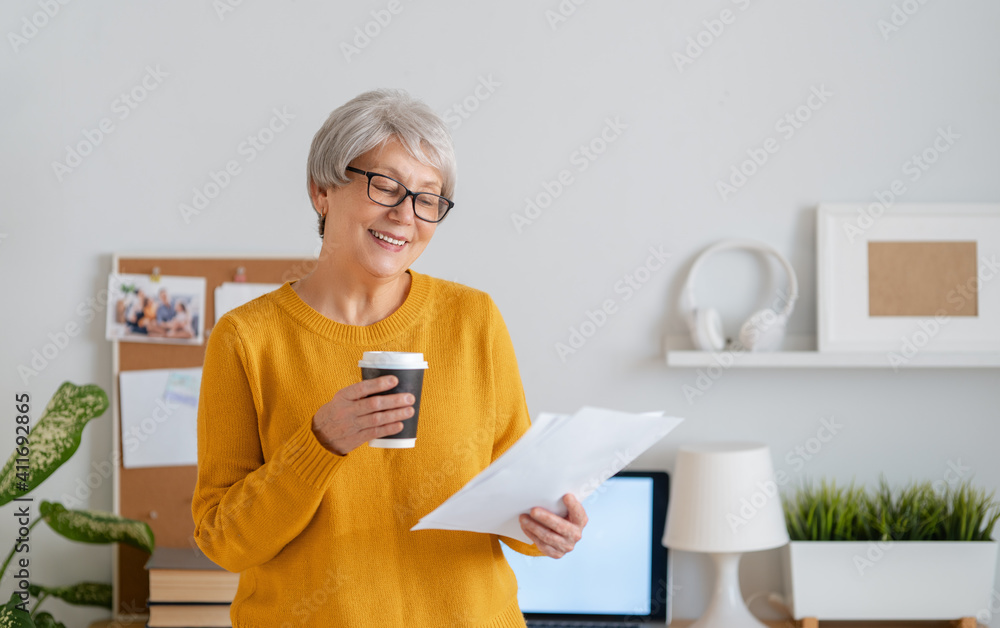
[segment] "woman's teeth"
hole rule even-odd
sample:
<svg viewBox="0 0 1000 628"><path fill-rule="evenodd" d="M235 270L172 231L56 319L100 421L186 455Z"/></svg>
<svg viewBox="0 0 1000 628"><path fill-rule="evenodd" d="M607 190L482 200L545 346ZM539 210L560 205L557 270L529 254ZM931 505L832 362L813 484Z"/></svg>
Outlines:
<svg viewBox="0 0 1000 628"><path fill-rule="evenodd" d="M380 239L395 245L400 246L404 245L406 242L403 240L397 240L392 238L373 230L369 230L374 236Z"/></svg>

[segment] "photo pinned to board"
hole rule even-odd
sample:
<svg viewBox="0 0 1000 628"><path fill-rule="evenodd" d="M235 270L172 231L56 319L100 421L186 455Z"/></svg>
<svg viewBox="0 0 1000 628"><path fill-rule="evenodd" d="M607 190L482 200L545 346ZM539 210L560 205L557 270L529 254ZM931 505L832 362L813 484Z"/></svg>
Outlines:
<svg viewBox="0 0 1000 628"><path fill-rule="evenodd" d="M106 331L106 339L130 342L150 342L201 345L204 340L204 307L206 291L206 279L202 277L160 276L155 269L152 275L113 273L109 275L108 290L109 302Z"/></svg>

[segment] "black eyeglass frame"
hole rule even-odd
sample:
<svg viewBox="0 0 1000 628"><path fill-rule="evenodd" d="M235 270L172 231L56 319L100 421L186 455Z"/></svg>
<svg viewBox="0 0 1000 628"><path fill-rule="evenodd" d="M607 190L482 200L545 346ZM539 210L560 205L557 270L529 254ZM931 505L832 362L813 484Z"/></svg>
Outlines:
<svg viewBox="0 0 1000 628"><path fill-rule="evenodd" d="M397 180L384 174L368 171L364 171L347 165L346 170L355 173L365 175L368 180L367 192L369 199L378 204L385 207L396 207L405 201L407 197L413 197L411 204L416 217L427 222L434 223L441 222L448 214L450 210L454 207L455 203L449 199L440 195L424 192L412 192L407 187ZM373 198L370 191L371 181L374 176L379 176L390 180L399 185L406 192L398 201L391 205L383 203ZM441 216L436 220L431 220L419 215L415 207L416 197L421 194L438 198L447 202L447 208Z"/></svg>

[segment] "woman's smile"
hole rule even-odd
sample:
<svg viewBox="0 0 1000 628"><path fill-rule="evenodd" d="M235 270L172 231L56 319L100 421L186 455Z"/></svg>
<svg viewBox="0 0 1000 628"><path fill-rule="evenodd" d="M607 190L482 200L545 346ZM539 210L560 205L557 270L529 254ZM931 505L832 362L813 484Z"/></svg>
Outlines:
<svg viewBox="0 0 1000 628"><path fill-rule="evenodd" d="M368 229L369 233L371 234L378 244L391 251L401 251L408 242L400 236L395 236L391 233L379 231L372 229Z"/></svg>

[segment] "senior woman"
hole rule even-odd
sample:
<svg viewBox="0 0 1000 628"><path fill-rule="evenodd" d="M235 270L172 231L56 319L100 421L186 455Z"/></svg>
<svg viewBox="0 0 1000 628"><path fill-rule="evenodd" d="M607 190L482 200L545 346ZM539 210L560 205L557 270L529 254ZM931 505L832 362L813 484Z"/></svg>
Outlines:
<svg viewBox="0 0 1000 628"><path fill-rule="evenodd" d="M577 499L565 495L566 518L537 507L521 516L521 527L533 544L481 533L433 530L410 532L412 526L508 449L529 428L529 416L511 341L498 309L486 293L409 270L453 205L455 182L454 152L447 126L427 106L400 91L380 90L360 95L334 111L314 137L308 161L308 186L323 243L318 263L311 273L224 315L210 335L204 364L198 420L198 477L192 507L197 545L220 566L241 574L231 613L234 627L289 626L476 626L491 627L525 626L517 604L515 578L500 549L500 540L523 554L562 557L580 538L587 516ZM396 386L392 375L361 382L358 361L364 351L421 351L429 364L422 392L418 440L415 449L369 448L369 440L397 433L413 414L413 396L407 393L372 396Z"/></svg>

